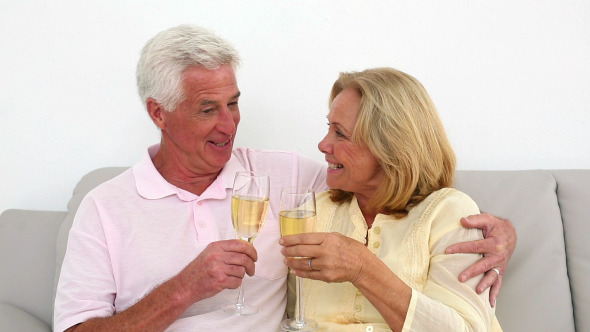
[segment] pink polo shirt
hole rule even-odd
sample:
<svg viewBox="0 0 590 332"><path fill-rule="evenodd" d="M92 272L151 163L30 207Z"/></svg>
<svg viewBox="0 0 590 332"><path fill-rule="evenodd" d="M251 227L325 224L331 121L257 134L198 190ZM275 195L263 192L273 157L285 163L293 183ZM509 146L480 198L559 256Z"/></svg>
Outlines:
<svg viewBox="0 0 590 332"><path fill-rule="evenodd" d="M95 188L83 200L78 210L69 234L68 244L59 282L55 305L54 318L55 331L61 331L94 317L107 317L124 310L140 300L160 284L174 276L196 257L210 242L236 238L232 225L230 210L231 190L235 173L244 170L267 173L271 180L270 207L265 225L254 243L258 253L255 276L244 278L245 301L258 307L259 313L246 317L229 315L220 309L223 305L235 302L238 290L225 290L215 296L193 304L167 331L280 331L278 326L283 317L286 303L286 276L288 272L280 253L278 215L279 194L282 187L296 185L313 187L319 192L325 190L325 166L318 162L291 152L267 151L238 148L234 150L231 158L212 185L199 196L176 187L166 181L155 168L151 160L160 146L156 145L149 148L143 160L117 177Z"/></svg>

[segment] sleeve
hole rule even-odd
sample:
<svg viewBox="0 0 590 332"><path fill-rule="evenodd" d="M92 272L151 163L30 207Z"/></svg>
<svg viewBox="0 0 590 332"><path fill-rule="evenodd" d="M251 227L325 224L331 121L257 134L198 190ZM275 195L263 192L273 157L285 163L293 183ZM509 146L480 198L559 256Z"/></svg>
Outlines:
<svg viewBox="0 0 590 332"><path fill-rule="evenodd" d="M488 331L494 317L494 310L489 303L489 289L481 294L476 294L475 287L484 275L473 278L463 283L458 281L458 274L479 259L482 255L476 254L456 254L448 255L444 253L445 249L453 243L483 239L480 229L465 229L460 223L460 218L473 214L479 213L477 206L468 196L460 192L456 193L442 200L435 208L431 216L432 222L430 237L430 259L429 270L424 288L420 292L413 289L410 303L403 331Z"/></svg>
<svg viewBox="0 0 590 332"><path fill-rule="evenodd" d="M96 317L107 317L113 315L115 311L114 304L116 290L109 253L98 210L94 201L87 196L82 202L77 212L71 229L69 233L67 248L58 284L54 310L54 331L62 331L74 325Z"/></svg>

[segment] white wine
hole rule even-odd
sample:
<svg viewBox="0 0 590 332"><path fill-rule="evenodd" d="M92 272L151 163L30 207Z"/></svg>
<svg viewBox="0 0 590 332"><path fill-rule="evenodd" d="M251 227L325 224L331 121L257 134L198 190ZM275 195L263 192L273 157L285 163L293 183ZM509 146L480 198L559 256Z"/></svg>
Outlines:
<svg viewBox="0 0 590 332"><path fill-rule="evenodd" d="M280 228L281 236L284 236L302 233L313 232L315 231L315 227L316 215L315 211L301 210L292 210L288 211L281 211L279 214L280 224Z"/></svg>
<svg viewBox="0 0 590 332"><path fill-rule="evenodd" d="M252 242L265 223L269 204L269 198L238 195L234 195L232 198L232 219L234 228L241 239Z"/></svg>

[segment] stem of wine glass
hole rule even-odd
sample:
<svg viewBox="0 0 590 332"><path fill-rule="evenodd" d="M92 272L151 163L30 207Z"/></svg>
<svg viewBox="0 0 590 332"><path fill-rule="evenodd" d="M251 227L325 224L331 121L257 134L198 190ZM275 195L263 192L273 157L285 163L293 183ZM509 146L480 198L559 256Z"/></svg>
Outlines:
<svg viewBox="0 0 590 332"><path fill-rule="evenodd" d="M239 287L239 291L235 306L236 306L236 308L240 309L244 307L244 294L243 287L241 284Z"/></svg>
<svg viewBox="0 0 590 332"><path fill-rule="evenodd" d="M237 299L235 305L236 308L240 309L244 308L244 294L243 285L242 283L239 287L239 290ZM251 244L253 244L253 241L254 237L250 237L245 240Z"/></svg>
<svg viewBox="0 0 590 332"><path fill-rule="evenodd" d="M300 277L296 276L296 287L297 295L298 311L296 315L295 323L297 327L301 327L305 325L303 307L303 305L302 300L303 302L302 293L302 280Z"/></svg>

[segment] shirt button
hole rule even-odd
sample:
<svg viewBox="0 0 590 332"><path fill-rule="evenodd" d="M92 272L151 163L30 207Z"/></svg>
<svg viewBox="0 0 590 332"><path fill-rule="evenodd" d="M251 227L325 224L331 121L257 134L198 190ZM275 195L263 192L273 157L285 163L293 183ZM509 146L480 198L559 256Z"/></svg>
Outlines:
<svg viewBox="0 0 590 332"><path fill-rule="evenodd" d="M373 244L373 248L379 248L380 246L380 242L376 241L378 242L374 242Z"/></svg>
<svg viewBox="0 0 590 332"><path fill-rule="evenodd" d="M375 227L373 230L375 234L380 234L381 232L381 228L379 227Z"/></svg>
<svg viewBox="0 0 590 332"><path fill-rule="evenodd" d="M366 332L373 332L374 330L373 326L367 326L366 328Z"/></svg>
<svg viewBox="0 0 590 332"><path fill-rule="evenodd" d="M357 305L355 305L354 309L356 312L360 312L361 311L361 307L358 303Z"/></svg>
<svg viewBox="0 0 590 332"><path fill-rule="evenodd" d="M199 227L204 228L207 226L205 223L199 223Z"/></svg>
<svg viewBox="0 0 590 332"><path fill-rule="evenodd" d="M362 292L361 291L357 289L356 291L356 295L358 296L362 296Z"/></svg>

